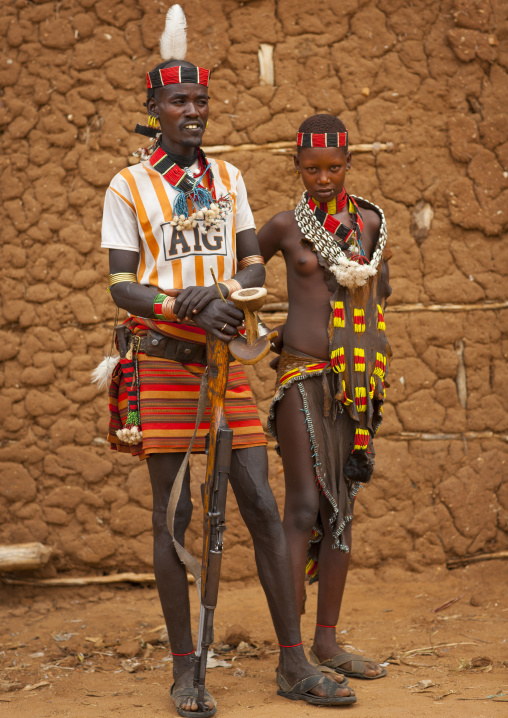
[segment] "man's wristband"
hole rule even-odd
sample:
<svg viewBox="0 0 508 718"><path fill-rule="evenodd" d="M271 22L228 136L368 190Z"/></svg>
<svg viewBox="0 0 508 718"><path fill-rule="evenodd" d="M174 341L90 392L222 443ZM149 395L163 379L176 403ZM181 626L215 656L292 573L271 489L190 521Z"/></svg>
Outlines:
<svg viewBox="0 0 508 718"><path fill-rule="evenodd" d="M134 283L138 283L137 275L133 273L114 273L108 275L108 287L107 291L109 292L112 286L116 284L125 282Z"/></svg>
<svg viewBox="0 0 508 718"><path fill-rule="evenodd" d="M171 297L162 293L156 295L153 304L153 312L156 319L171 321L175 320L178 316L172 311L177 297Z"/></svg>
<svg viewBox="0 0 508 718"><path fill-rule="evenodd" d="M236 280L234 279L224 280L219 282L219 284L226 287L228 291L227 297L230 297L233 292L240 290L244 287Z"/></svg>
<svg viewBox="0 0 508 718"><path fill-rule="evenodd" d="M263 265L265 264L263 256L259 255L249 255L238 262L238 272L253 264L259 264Z"/></svg>

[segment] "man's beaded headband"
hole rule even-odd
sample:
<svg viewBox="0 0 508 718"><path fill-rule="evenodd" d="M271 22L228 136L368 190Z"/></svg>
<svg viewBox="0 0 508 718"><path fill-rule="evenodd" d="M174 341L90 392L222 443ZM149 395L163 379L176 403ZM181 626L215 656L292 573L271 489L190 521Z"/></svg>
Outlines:
<svg viewBox="0 0 508 718"><path fill-rule="evenodd" d="M147 73L147 89L153 89L163 87L167 85L187 83L199 84L208 87L210 76L210 70L205 69L198 67L189 67L177 65L177 66L151 71Z"/></svg>
<svg viewBox="0 0 508 718"><path fill-rule="evenodd" d="M297 145L304 148L309 147L313 148L344 147L347 151L348 143L348 132L318 134L297 132Z"/></svg>

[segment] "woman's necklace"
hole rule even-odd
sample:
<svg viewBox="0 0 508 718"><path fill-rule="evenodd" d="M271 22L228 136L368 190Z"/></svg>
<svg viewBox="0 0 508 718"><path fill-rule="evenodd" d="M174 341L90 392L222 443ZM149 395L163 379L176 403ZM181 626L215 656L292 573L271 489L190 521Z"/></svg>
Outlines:
<svg viewBox="0 0 508 718"><path fill-rule="evenodd" d="M306 195L308 205L321 225L329 232L339 238L353 254L361 264L368 263L366 256L361 243L361 237L363 229L363 220L357 204L343 189L334 202L330 202L325 204L316 202L307 192ZM333 216L342 210L347 204L352 226L348 227ZM327 208L331 205L330 209Z"/></svg>
<svg viewBox="0 0 508 718"><path fill-rule="evenodd" d="M371 203L379 212L381 219L381 227L376 248L369 264L365 259L364 254L354 253L349 259L335 238L344 239L335 231L331 232L316 214L316 209L311 208L309 201L322 213L305 191L295 209L295 219L302 233L311 244L323 257L340 285L350 289L354 289L364 285L370 277L375 275L382 256L382 252L386 243L386 224L383 212L378 206ZM347 231L344 241L355 232L360 232L360 242L364 223L356 210L356 227L350 228L323 212L326 220L332 220L333 224L327 221L327 225L341 231ZM358 210L358 204L349 197L354 206Z"/></svg>

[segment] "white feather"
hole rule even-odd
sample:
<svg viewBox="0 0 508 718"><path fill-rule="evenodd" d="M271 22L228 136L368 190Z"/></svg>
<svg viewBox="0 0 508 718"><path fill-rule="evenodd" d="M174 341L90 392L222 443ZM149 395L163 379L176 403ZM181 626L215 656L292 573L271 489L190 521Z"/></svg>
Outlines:
<svg viewBox="0 0 508 718"><path fill-rule="evenodd" d="M162 59L166 61L171 59L180 60L184 60L186 55L187 47L187 36L186 31L187 25L185 15L180 5L176 4L168 9L166 16L165 28L160 39L160 52Z"/></svg>
<svg viewBox="0 0 508 718"><path fill-rule="evenodd" d="M94 369L91 375L91 383L96 383L99 389L102 390L107 388L110 382L111 376L114 369L120 358L119 356L109 356L104 358L102 362Z"/></svg>

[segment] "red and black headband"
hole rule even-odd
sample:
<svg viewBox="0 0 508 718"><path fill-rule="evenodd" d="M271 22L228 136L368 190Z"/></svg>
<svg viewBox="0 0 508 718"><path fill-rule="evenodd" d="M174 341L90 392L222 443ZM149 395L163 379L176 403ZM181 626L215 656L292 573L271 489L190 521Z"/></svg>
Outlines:
<svg viewBox="0 0 508 718"><path fill-rule="evenodd" d="M297 145L304 148L308 147L313 148L344 147L347 151L348 145L348 131L343 132L318 134L297 132Z"/></svg>
<svg viewBox="0 0 508 718"><path fill-rule="evenodd" d="M210 70L205 69L198 67L190 67L177 65L175 66L151 71L147 73L147 89L153 89L162 87L172 84L178 84L187 83L198 84L208 87L210 76Z"/></svg>

